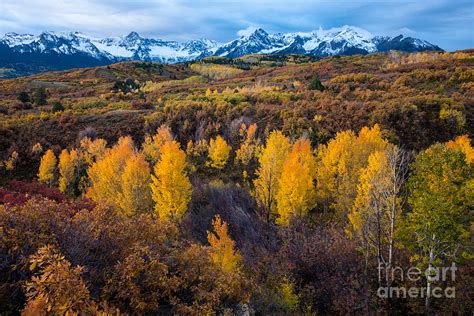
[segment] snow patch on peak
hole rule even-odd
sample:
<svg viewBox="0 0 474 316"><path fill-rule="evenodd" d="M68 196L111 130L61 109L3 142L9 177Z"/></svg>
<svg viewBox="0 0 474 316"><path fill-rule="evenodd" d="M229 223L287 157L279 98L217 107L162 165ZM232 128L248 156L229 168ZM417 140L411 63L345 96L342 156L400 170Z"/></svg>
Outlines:
<svg viewBox="0 0 474 316"><path fill-rule="evenodd" d="M22 45L27 45L31 43L35 40L36 36L29 34L19 34L12 32L8 32L10 33L6 33L2 40L5 44L11 47Z"/></svg>

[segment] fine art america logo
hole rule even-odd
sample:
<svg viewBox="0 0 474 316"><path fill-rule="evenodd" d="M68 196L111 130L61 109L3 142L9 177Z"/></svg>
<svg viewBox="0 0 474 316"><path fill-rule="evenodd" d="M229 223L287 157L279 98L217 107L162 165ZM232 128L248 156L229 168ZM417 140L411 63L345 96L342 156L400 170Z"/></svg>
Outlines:
<svg viewBox="0 0 474 316"><path fill-rule="evenodd" d="M455 287L446 287L434 286L434 284L438 284L438 282L455 281L457 268L455 263L452 263L452 265L447 267L430 267L425 270L424 271L416 267L411 267L405 270L401 267L395 266L390 268L379 265L378 268L378 274L379 282L384 282L387 284L391 284L396 280L403 282L405 281L418 282L420 281L422 277L426 278L425 286L419 287L391 286L379 287L376 294L381 298L424 298L428 297L439 298L455 298Z"/></svg>

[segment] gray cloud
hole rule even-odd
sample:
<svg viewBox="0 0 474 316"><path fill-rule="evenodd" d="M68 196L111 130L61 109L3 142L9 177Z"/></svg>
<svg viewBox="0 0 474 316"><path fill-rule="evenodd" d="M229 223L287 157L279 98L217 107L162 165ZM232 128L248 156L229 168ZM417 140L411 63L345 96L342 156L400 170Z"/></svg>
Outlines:
<svg viewBox="0 0 474 316"><path fill-rule="evenodd" d="M185 40L204 37L221 41L232 40L237 34L259 26L270 32L308 31L321 27L326 28L335 27L347 24L362 27L375 34L393 34L401 33L422 38L439 45L444 49L451 50L474 47L474 2L470 0L409 0L347 1L335 0L303 1L257 0L227 1L145 0L128 1L124 0L5 0L0 2L0 33L13 31L35 33L45 30L64 31L79 31L96 36L121 36L133 30L145 35L168 39Z"/></svg>

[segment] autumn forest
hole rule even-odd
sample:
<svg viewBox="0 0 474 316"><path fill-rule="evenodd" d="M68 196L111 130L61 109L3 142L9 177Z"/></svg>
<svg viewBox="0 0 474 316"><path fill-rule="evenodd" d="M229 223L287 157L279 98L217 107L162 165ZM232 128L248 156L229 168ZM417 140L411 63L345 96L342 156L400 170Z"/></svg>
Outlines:
<svg viewBox="0 0 474 316"><path fill-rule="evenodd" d="M466 314L474 312L474 147L474 50L451 52L385 53L319 58L300 55L249 55L238 58L207 57L202 60L171 65L138 61L0 80L0 315L50 315L189 314L193 315L342 314L441 314L455 311Z"/></svg>

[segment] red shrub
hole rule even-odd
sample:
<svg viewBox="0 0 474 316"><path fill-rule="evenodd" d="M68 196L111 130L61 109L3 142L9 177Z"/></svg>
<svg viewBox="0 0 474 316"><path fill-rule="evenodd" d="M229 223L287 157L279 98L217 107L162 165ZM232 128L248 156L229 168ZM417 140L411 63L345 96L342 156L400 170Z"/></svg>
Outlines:
<svg viewBox="0 0 474 316"><path fill-rule="evenodd" d="M2 188L0 188L0 204L19 205L23 204L24 203L28 200L28 197L22 194L18 194L14 193Z"/></svg>
<svg viewBox="0 0 474 316"><path fill-rule="evenodd" d="M65 200L65 196L56 188L52 188L38 182L28 182L16 180L11 180L8 186L10 190L14 192L32 195L41 196L53 200L57 202L61 202Z"/></svg>

